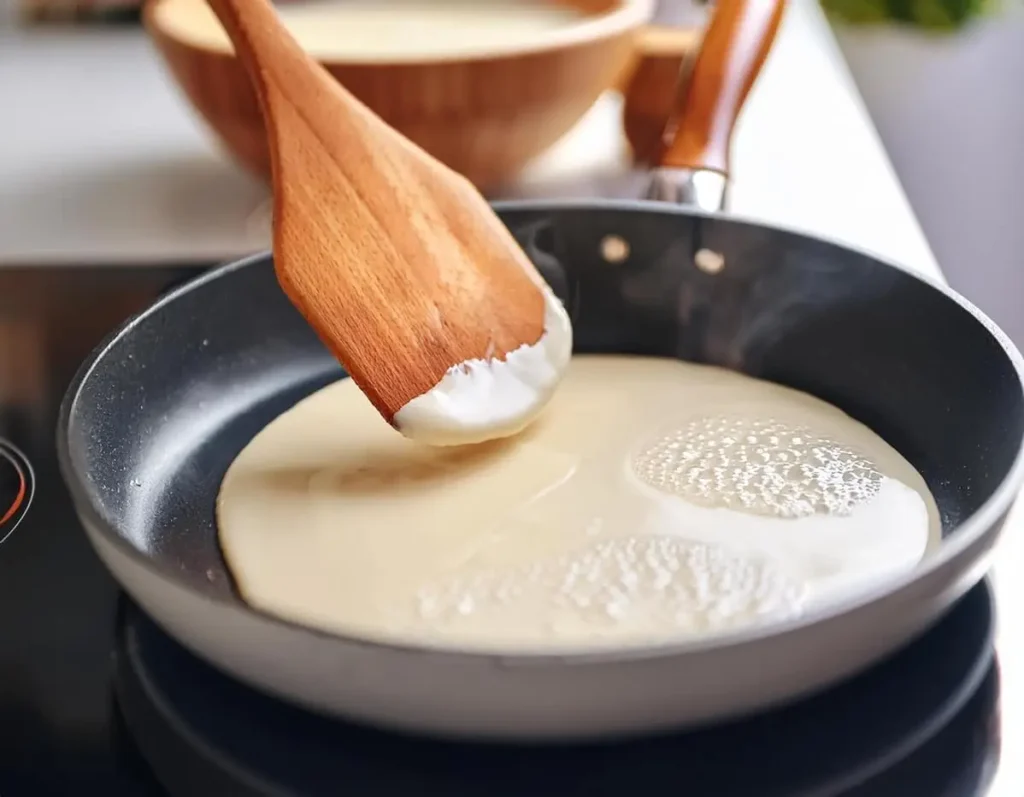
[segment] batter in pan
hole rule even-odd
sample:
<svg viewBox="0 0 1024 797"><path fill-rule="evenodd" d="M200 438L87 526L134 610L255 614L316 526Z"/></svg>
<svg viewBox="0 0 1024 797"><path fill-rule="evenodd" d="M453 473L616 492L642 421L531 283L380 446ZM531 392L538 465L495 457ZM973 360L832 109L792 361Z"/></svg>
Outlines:
<svg viewBox="0 0 1024 797"><path fill-rule="evenodd" d="M309 626L370 639L460 648L544 651L649 644L700 636L787 617L910 570L940 539L937 508L920 474L880 437L836 408L806 394L724 370L663 359L616 356L578 356L542 417L517 437L470 447L432 448L407 440L384 423L353 383L341 380L306 399L268 425L239 455L225 477L217 504L221 546L243 598L258 609Z"/></svg>

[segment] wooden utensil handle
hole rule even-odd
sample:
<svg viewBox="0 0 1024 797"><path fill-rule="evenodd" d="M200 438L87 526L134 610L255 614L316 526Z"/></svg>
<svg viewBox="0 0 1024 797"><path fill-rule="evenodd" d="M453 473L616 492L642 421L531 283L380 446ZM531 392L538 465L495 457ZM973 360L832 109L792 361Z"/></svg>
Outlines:
<svg viewBox="0 0 1024 797"><path fill-rule="evenodd" d="M277 134L273 127L277 124L282 105L294 106L295 94L302 93L306 99L301 104L316 114L330 114L333 124L340 128L348 128L359 120L364 125L373 115L309 56L283 23L271 0L207 0L232 43L236 53L252 84L262 108L270 142L271 165L273 170L276 154ZM268 105L278 105L277 113L268 113ZM344 111L339 110L338 97L343 101ZM332 95L333 102L328 101L327 94Z"/></svg>
<svg viewBox="0 0 1024 797"><path fill-rule="evenodd" d="M281 35L283 26L269 0L207 0L229 38L261 101L266 102L273 79L253 56L253 49L287 56L282 63L304 61L306 57L300 46L290 35Z"/></svg>
<svg viewBox="0 0 1024 797"><path fill-rule="evenodd" d="M671 168L712 170L727 174L729 169L729 151L734 125L749 91L757 77L773 43L787 0L719 0L716 4L689 79L684 86L680 104L668 131L669 139L660 159L660 165Z"/></svg>

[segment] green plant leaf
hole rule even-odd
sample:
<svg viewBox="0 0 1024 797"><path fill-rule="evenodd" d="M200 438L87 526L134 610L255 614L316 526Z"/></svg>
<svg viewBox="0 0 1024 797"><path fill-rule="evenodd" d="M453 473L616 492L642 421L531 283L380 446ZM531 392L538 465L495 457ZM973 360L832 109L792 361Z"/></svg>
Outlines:
<svg viewBox="0 0 1024 797"><path fill-rule="evenodd" d="M970 21L990 12L999 5L999 0L821 0L822 6L832 19L851 24L878 24L887 22L902 23L937 32L958 30Z"/></svg>
<svg viewBox="0 0 1024 797"><path fill-rule="evenodd" d="M864 24L884 22L890 19L888 3L884 0L822 0L822 5L828 14L842 21L857 24Z"/></svg>

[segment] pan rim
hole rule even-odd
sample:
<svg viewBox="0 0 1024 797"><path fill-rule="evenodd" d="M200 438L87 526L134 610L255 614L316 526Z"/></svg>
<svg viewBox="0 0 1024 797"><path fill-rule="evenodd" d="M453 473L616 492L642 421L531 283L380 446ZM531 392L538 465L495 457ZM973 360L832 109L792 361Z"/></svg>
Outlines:
<svg viewBox="0 0 1024 797"><path fill-rule="evenodd" d="M1024 482L1024 433L1019 437L1015 459L999 485L979 509L959 523L934 553L920 561L912 570L852 595L791 617L692 639L671 639L643 646L503 651L462 646L430 645L349 635L306 625L253 607L234 591L233 599L207 595L159 565L130 542L105 520L99 506L89 496L83 480L71 459L69 445L70 421L84 384L114 344L145 319L186 294L226 274L273 259L269 250L224 263L177 287L111 331L86 358L69 383L60 406L56 444L59 469L88 535L97 534L150 576L212 604L251 615L289 633L305 634L351 646L409 654L482 660L505 666L582 666L712 654L797 633L846 616L900 593L945 567L986 536L1012 506ZM743 224L790 235L862 255L937 290L971 315L998 343L1014 369L1022 396L1024 392L1024 357L1005 333L981 310L942 281L893 262L870 251L837 240L727 212L713 212L647 200L552 200L512 200L491 203L495 211L530 211L615 210L697 218Z"/></svg>

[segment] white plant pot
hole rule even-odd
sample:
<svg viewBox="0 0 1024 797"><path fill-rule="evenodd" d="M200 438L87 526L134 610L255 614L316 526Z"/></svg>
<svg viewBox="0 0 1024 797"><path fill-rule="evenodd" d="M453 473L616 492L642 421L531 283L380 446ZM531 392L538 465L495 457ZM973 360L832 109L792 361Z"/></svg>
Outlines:
<svg viewBox="0 0 1024 797"><path fill-rule="evenodd" d="M932 34L905 26L852 26L836 23L832 26L850 70L933 250L948 279L984 309L1019 342L1024 345L1024 181L1024 13L1016 8L982 19L953 34Z"/></svg>

